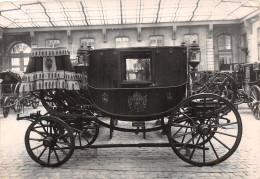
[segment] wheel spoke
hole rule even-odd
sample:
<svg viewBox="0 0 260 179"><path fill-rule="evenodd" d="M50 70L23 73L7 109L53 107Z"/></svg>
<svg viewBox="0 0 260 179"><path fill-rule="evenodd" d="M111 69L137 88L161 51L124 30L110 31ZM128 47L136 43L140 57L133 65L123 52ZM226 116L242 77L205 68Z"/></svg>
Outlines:
<svg viewBox="0 0 260 179"><path fill-rule="evenodd" d="M43 154L47 148L46 146L43 151L41 153L37 158L40 159L40 158Z"/></svg>
<svg viewBox="0 0 260 179"><path fill-rule="evenodd" d="M218 156L216 151L210 139L209 142L218 160L219 158L219 156Z"/></svg>
<svg viewBox="0 0 260 179"><path fill-rule="evenodd" d="M52 151L49 147L48 159L48 163L50 163L50 156Z"/></svg>
<svg viewBox="0 0 260 179"><path fill-rule="evenodd" d="M30 131L35 132L43 137L46 137L46 133L38 131L38 130L33 129Z"/></svg>
<svg viewBox="0 0 260 179"><path fill-rule="evenodd" d="M38 146L31 149L32 150L34 150L44 145L42 144Z"/></svg>
<svg viewBox="0 0 260 179"><path fill-rule="evenodd" d="M188 135L189 134L195 133L195 131L191 131L191 132L184 133L177 135L171 137L175 139L176 138L177 138Z"/></svg>
<svg viewBox="0 0 260 179"><path fill-rule="evenodd" d="M183 136L181 143L183 143L184 140L187 134ZM187 127L184 133L186 133L188 129ZM191 130L191 132L192 132L192 131Z"/></svg>
<svg viewBox="0 0 260 179"><path fill-rule="evenodd" d="M56 151L55 149L54 152L54 153L58 162L60 162L60 160Z"/></svg>
<svg viewBox="0 0 260 179"><path fill-rule="evenodd" d="M186 125L182 124L184 125L177 123L172 123L172 126L179 127L184 128L182 127L189 128L193 128L193 126L188 125Z"/></svg>
<svg viewBox="0 0 260 179"><path fill-rule="evenodd" d="M39 141L38 142L45 140L43 139L41 139L29 138L29 140L35 141Z"/></svg>
<svg viewBox="0 0 260 179"><path fill-rule="evenodd" d="M82 137L89 143L90 143L88 139L83 135Z"/></svg>
<svg viewBox="0 0 260 179"><path fill-rule="evenodd" d="M56 144L55 147L56 145L58 149L66 156L68 155L63 149Z"/></svg>
<svg viewBox="0 0 260 179"><path fill-rule="evenodd" d="M196 147L194 147L190 156L189 155L189 160L191 160L191 158L192 158L194 153L196 149ZM201 137L201 135L199 135L199 138L198 138L195 146L197 146L199 141Z"/></svg>
<svg viewBox="0 0 260 179"><path fill-rule="evenodd" d="M192 138L187 141L183 146L178 149L178 151L182 150L185 146L191 142L192 140L198 136L198 134L195 134Z"/></svg>
<svg viewBox="0 0 260 179"><path fill-rule="evenodd" d="M237 138L236 137L238 136L229 134L222 132L218 131L214 131L214 133L216 133L228 136L233 137Z"/></svg>
<svg viewBox="0 0 260 179"><path fill-rule="evenodd" d="M211 128L214 128L226 126L235 124L239 124L236 122L232 122L234 123L230 123L220 124L212 125Z"/></svg>
<svg viewBox="0 0 260 179"><path fill-rule="evenodd" d="M48 133L45 128L41 121L40 120L40 125L41 125L45 133L48 134Z"/></svg>
<svg viewBox="0 0 260 179"><path fill-rule="evenodd" d="M205 164L205 140L204 136L205 138L204 134L202 137L203 141L203 164Z"/></svg>
<svg viewBox="0 0 260 179"><path fill-rule="evenodd" d="M213 135L211 136L216 140L226 148L229 150L231 149L227 146L217 138Z"/></svg>
<svg viewBox="0 0 260 179"><path fill-rule="evenodd" d="M180 127L182 128L179 128L175 134L172 136L174 136L184 127ZM188 122L186 121L185 121L184 125Z"/></svg>

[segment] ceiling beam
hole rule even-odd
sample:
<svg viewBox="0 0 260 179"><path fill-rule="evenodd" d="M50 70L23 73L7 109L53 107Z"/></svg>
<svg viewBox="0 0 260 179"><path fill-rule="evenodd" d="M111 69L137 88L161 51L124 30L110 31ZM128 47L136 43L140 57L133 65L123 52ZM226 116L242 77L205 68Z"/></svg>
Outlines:
<svg viewBox="0 0 260 179"><path fill-rule="evenodd" d="M240 19L240 21L241 23L247 20L248 19L249 19L257 15L259 16L260 12L260 9L258 9L254 11Z"/></svg>
<svg viewBox="0 0 260 179"><path fill-rule="evenodd" d="M163 27L182 26L201 26L205 25L208 26L209 24L220 25L238 25L241 23L240 20L229 20L225 21L206 21L186 22L182 22L162 23L156 23L158 24L153 23L133 24L126 24L120 25L122 24L112 25L105 25L81 26L69 26L65 27L63 26L57 27L59 26L53 27L43 27L17 28L4 28L4 33L12 33L27 32L32 30L36 32L45 31L64 31L68 30L75 31L94 30L102 29L104 28L109 29L113 29L136 28L139 26L142 28L159 27Z"/></svg>
<svg viewBox="0 0 260 179"><path fill-rule="evenodd" d="M61 1L60 3L62 7L64 15L65 13L66 19L67 21L70 26L72 25L69 20L68 16L62 3Z"/></svg>
<svg viewBox="0 0 260 179"><path fill-rule="evenodd" d="M240 8L249 1L246 1L246 2L242 4L238 7L232 11L223 18L224 21L226 18L227 17L233 13Z"/></svg>
<svg viewBox="0 0 260 179"><path fill-rule="evenodd" d="M103 21L104 26L106 24L105 21L104 13L102 1L100 0L101 9Z"/></svg>
<svg viewBox="0 0 260 179"><path fill-rule="evenodd" d="M192 20L198 7L200 0L198 0L196 4L196 6L192 14L192 16L189 21L193 21Z"/></svg>
<svg viewBox="0 0 260 179"><path fill-rule="evenodd" d="M120 14L121 20L121 24L123 24L123 15L122 4L122 0L120 0Z"/></svg>
<svg viewBox="0 0 260 179"><path fill-rule="evenodd" d="M159 15L160 10L161 0L159 0L158 5L157 13L155 23L159 22L158 21Z"/></svg>
<svg viewBox="0 0 260 179"><path fill-rule="evenodd" d="M28 13L21 9L22 4L21 6L20 4L20 7L19 7L12 2L11 3L18 8L17 9L17 10L21 10L23 12L30 18L31 22L34 26L34 27L38 27L33 21L31 17Z"/></svg>
<svg viewBox="0 0 260 179"><path fill-rule="evenodd" d="M2 14L0 11L0 16L1 16L11 22L13 23L11 24L16 24L16 26L21 27L21 26L17 24L17 23L12 20L8 18L3 15Z"/></svg>
<svg viewBox="0 0 260 179"><path fill-rule="evenodd" d="M50 23L53 27L55 26L51 20L50 16L48 15L46 9L41 2L38 3L41 5L44 10L44 12L48 18Z"/></svg>
<svg viewBox="0 0 260 179"><path fill-rule="evenodd" d="M81 4L82 13L83 13L86 25L90 25L89 24L87 20L87 18L84 7L81 0L80 2L79 0L80 6Z"/></svg>
<svg viewBox="0 0 260 179"><path fill-rule="evenodd" d="M182 0L179 0L178 3L176 10L174 14L174 16L172 22L174 22L176 18L177 12L180 6L180 1Z"/></svg>

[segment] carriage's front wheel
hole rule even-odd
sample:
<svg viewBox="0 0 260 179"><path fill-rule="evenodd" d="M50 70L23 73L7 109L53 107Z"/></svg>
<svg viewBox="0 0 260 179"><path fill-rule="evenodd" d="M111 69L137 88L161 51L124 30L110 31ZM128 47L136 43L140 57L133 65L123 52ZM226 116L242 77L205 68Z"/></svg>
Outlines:
<svg viewBox="0 0 260 179"><path fill-rule="evenodd" d="M33 110L34 109L36 109L39 105L39 99L35 97L34 96L32 103Z"/></svg>
<svg viewBox="0 0 260 179"><path fill-rule="evenodd" d="M251 110L252 111L255 118L259 120L260 118L260 88L256 85L255 85L251 87L250 92L249 100L248 105Z"/></svg>
<svg viewBox="0 0 260 179"><path fill-rule="evenodd" d="M58 118L50 116L44 116L34 121L28 128L25 135L25 143L26 149L31 158L36 162L43 166L52 167L57 167L63 164L72 156L74 149L74 138L73 134L71 130L65 122Z"/></svg>
<svg viewBox="0 0 260 179"><path fill-rule="evenodd" d="M242 135L242 124L240 116L236 108L227 100L217 95L209 94L198 94L185 99L176 106L171 114L167 129L169 141L174 152L183 160L188 163L198 166L211 166L222 162L231 156L237 148L240 142Z"/></svg>

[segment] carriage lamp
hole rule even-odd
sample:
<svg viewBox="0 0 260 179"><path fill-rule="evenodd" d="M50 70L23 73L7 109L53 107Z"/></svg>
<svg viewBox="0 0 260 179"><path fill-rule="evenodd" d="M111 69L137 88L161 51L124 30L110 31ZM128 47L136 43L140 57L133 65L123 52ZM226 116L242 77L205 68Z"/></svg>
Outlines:
<svg viewBox="0 0 260 179"><path fill-rule="evenodd" d="M84 48L82 45L77 51L78 63L79 65L88 66L89 66L89 55L88 51L91 50L91 46L87 46L87 48Z"/></svg>
<svg viewBox="0 0 260 179"><path fill-rule="evenodd" d="M198 65L200 63L201 57L201 53L199 45L195 42L197 41L193 41L193 42L190 46L188 50L189 63L193 68L194 71L195 69Z"/></svg>

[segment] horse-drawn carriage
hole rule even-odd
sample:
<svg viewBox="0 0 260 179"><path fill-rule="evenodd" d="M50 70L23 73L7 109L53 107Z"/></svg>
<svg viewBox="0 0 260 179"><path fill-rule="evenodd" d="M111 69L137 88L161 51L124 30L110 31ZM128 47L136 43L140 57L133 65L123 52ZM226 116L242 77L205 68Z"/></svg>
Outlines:
<svg viewBox="0 0 260 179"><path fill-rule="evenodd" d="M5 71L0 73L0 102L1 100L0 106L2 107L3 111L3 116L6 117L8 116L10 109L14 109L15 112L21 112L23 105L27 105L28 106L33 105L31 106L35 109L39 106L39 101L33 96L29 93L25 94L19 92L20 88L21 80L22 82L21 76L17 73L13 72L9 70L10 71Z"/></svg>
<svg viewBox="0 0 260 179"><path fill-rule="evenodd" d="M260 64L257 62L253 63L251 63L237 64L233 72L232 71L232 75L237 83L238 91L238 98L240 103L248 103L248 105L252 112L255 118L259 120L260 118L260 84L259 80Z"/></svg>
<svg viewBox="0 0 260 179"><path fill-rule="evenodd" d="M17 116L18 120L29 120L33 121L25 133L25 144L27 152L34 161L44 166L53 167L59 166L66 162L77 148L133 147L171 147L176 154L184 161L197 166L211 166L222 162L231 156L237 148L240 142L242 134L242 125L240 115L227 96L223 97L212 93L190 93L189 66L196 57L197 52L185 47L154 47L90 50L92 49L78 49L79 58L83 63L73 68L70 62L69 53L65 48L39 48L33 49L22 86L25 91L29 91L41 100L42 104L48 112L42 116L39 111L28 116ZM168 143L111 144L93 144L97 138L100 125L115 130L126 132L149 132L163 130L168 138ZM104 118L115 119L119 121L142 122L161 120L160 126L142 129L120 127L104 121Z"/></svg>

